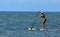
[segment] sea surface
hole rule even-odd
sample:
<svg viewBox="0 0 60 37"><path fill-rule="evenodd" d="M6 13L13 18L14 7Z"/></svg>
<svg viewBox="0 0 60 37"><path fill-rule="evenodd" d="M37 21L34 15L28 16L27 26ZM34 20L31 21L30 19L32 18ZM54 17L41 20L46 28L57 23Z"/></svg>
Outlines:
<svg viewBox="0 0 60 37"><path fill-rule="evenodd" d="M30 30L26 29L29 28L33 26L35 28L42 28L41 21L42 19L41 18L35 19L35 22L34 19L35 17L40 15L40 13L38 12L22 12L14 11L16 12L12 11L0 11L0 37L60 37L60 12L44 12L46 16L47 21L46 22L45 26L47 30L41 31L43 30Z"/></svg>

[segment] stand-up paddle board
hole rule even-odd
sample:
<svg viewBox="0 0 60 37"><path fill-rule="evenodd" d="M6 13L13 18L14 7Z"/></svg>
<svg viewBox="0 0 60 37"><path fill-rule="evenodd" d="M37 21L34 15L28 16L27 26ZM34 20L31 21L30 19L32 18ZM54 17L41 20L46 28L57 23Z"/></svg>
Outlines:
<svg viewBox="0 0 60 37"><path fill-rule="evenodd" d="M44 29L36 28L28 28L28 30L42 30ZM45 28L44 30L46 30Z"/></svg>

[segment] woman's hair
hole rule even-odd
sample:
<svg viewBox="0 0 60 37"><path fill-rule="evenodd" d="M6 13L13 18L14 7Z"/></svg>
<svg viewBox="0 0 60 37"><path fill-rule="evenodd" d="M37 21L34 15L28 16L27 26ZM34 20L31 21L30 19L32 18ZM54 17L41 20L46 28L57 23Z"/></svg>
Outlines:
<svg viewBox="0 0 60 37"><path fill-rule="evenodd" d="M45 13L40 13L43 14Z"/></svg>

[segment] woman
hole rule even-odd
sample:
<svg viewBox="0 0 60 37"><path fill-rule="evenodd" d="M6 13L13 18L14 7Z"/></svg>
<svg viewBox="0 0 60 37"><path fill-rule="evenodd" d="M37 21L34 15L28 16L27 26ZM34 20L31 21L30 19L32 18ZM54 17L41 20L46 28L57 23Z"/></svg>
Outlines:
<svg viewBox="0 0 60 37"><path fill-rule="evenodd" d="M42 20L42 29L40 30L44 30L45 28L45 24L46 20L45 15L44 13L40 13L42 14L40 15L36 18L40 18L41 16Z"/></svg>

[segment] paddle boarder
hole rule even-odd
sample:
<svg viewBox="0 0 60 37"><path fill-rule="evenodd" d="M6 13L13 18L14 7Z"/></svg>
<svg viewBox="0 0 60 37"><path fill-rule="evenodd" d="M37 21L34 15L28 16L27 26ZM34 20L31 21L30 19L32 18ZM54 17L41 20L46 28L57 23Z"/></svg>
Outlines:
<svg viewBox="0 0 60 37"><path fill-rule="evenodd" d="M45 15L46 14L42 13L37 17L35 18L40 18L41 16L42 20L42 28L39 30L45 30L45 26L46 20Z"/></svg>

